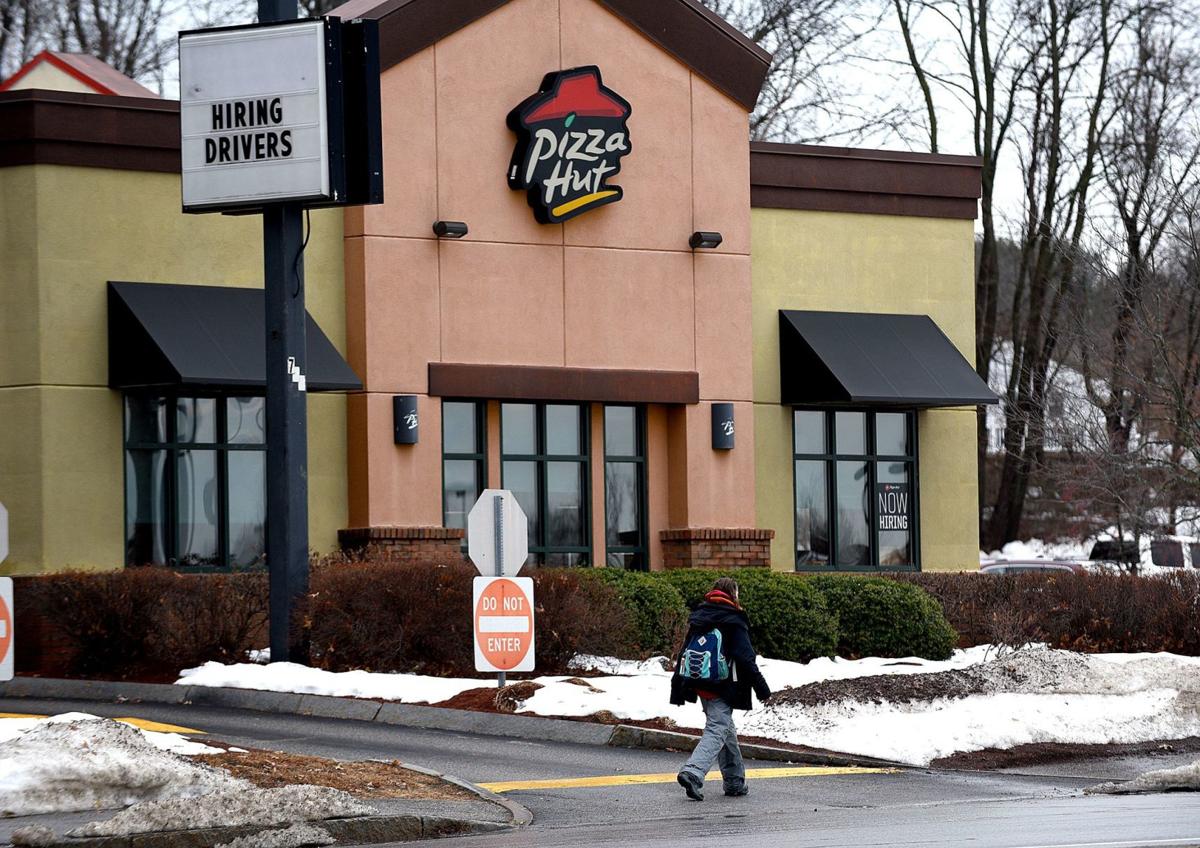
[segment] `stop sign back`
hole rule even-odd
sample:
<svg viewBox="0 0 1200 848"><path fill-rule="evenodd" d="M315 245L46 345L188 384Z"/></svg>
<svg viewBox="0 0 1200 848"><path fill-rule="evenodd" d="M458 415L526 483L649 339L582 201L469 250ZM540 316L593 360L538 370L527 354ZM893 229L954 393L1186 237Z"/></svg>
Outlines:
<svg viewBox="0 0 1200 848"><path fill-rule="evenodd" d="M474 641L476 670L486 672L533 671L535 663L534 632L533 580L526 577L475 577L474 582Z"/></svg>

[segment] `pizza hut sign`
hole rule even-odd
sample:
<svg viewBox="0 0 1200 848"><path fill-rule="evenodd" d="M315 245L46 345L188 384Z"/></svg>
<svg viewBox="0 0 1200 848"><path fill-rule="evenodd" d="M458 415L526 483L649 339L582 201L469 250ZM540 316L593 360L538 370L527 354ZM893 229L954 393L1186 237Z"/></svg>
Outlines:
<svg viewBox="0 0 1200 848"><path fill-rule="evenodd" d="M620 160L631 151L627 123L632 108L628 102L603 85L598 67L586 66L547 74L538 91L510 112L506 123L519 136L507 176L511 189L527 191L529 205L540 223L560 223L592 209L621 200L622 187L606 185L606 180L620 171Z"/></svg>

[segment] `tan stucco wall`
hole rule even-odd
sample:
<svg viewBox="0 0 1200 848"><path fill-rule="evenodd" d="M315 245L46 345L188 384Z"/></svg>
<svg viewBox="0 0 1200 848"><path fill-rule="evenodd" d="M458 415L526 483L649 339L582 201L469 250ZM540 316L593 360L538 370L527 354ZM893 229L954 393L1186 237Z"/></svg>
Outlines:
<svg viewBox="0 0 1200 848"><path fill-rule="evenodd" d="M911 217L766 209L752 211L753 303L757 524L777 531L772 546L772 567L787 570L794 568L793 482L790 409L780 406L778 311L784 309L929 314L970 363L974 361L973 222ZM923 570L960 570L978 562L978 504L975 459L975 416L973 408L928 410L918 413L921 565Z"/></svg>
<svg viewBox="0 0 1200 848"><path fill-rule="evenodd" d="M0 386L0 501L9 508L12 551L0 574L77 567L110 568L123 564L123 465L121 396L107 387L107 284L108 280L261 287L261 226L257 217L185 216L179 210L179 176L54 165L0 168ZM337 395L310 399L310 543L320 551L333 548L346 516L345 399ZM342 214L336 210L313 213L313 234L305 254L307 303L311 314L339 349L346 350L342 280Z"/></svg>
<svg viewBox="0 0 1200 848"><path fill-rule="evenodd" d="M357 526L441 524L440 399L428 396L429 361L699 371L701 403L684 411L675 445L686 458L669 466L689 494L668 506L667 474L650 474L649 511L652 561L658 559L657 531L671 527L750 527L754 524L750 318L749 155L746 110L594 0L514 0L384 72L382 79L385 204L347 212L346 244L348 345L350 362L365 379L368 398L351 399L351 523ZM523 192L510 190L504 177L516 142L504 119L551 71L589 64L599 65L605 84L631 102L630 153L611 182L625 187L624 199L560 225L537 224ZM423 418L419 445L398 447L391 442L391 393L417 393ZM730 454L711 450L709 402L737 401L744 442ZM648 461L652 470L668 468L666 411L651 413ZM694 230L720 230L725 238L720 250L692 252L686 242ZM463 240L435 240L430 227L438 219L467 222L471 232ZM592 497L592 528L604 528L603 497ZM602 470L601 457L594 457L592 491Z"/></svg>

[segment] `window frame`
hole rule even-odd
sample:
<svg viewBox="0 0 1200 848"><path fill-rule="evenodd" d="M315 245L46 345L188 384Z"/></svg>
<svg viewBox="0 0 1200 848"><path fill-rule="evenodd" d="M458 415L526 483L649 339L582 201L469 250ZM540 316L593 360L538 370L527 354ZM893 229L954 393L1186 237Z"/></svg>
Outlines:
<svg viewBox="0 0 1200 848"><path fill-rule="evenodd" d="M586 562L574 567L589 567L595 565L591 495L591 404L559 401L503 400L499 402L499 459L502 489L504 486L504 469L507 462L530 462L535 463L539 520L539 538L535 541L531 536L528 548L531 562L539 567L547 567L543 559L549 554L579 554L586 557ZM548 466L550 462L581 462L582 535L587 544L580 546L551 546L543 544L548 532ZM546 410L550 406L570 406L579 408L580 428L579 443L582 453L577 455L547 453ZM535 454L516 453L510 454L504 452L504 420L503 407L507 405L529 405L534 407Z"/></svg>
<svg viewBox="0 0 1200 848"><path fill-rule="evenodd" d="M793 537L792 550L794 571L802 573L858 573L917 572L921 571L920 552L920 473L918 419L917 410L908 408L803 406L788 406L791 422L790 441ZM902 462L911 466L911 562L903 565L879 565L878 517L872 496L868 518L868 535L871 565L841 565L836 560L838 545L837 510L837 466L839 462L863 462L868 468L868 491L874 494L878 476L877 463ZM797 498L796 493L796 461L823 461L826 467L825 482L829 528L830 562L824 565L801 564L797 554L795 540ZM909 450L907 455L878 453L876 418L878 414L904 414ZM865 453L839 453L836 442L836 415L840 412L865 413ZM822 453L796 453L796 415L798 411L821 413L825 447Z"/></svg>
<svg viewBox="0 0 1200 848"><path fill-rule="evenodd" d="M648 501L648 478L646 456L646 410L644 404L603 404L601 408L602 444L602 456L604 480L604 522L605 556L603 567L619 567L608 565L608 553L627 554L642 554L642 564L641 568L625 570L649 571L649 538L647 509ZM620 463L636 463L638 472L637 494L639 542L637 546L609 546L608 541L608 487L607 466L609 462ZM607 430L607 418L604 414L608 408L629 408L634 410L635 420L635 445L638 455L632 456L608 453Z"/></svg>
<svg viewBox="0 0 1200 848"><path fill-rule="evenodd" d="M255 564L234 566L231 562L228 457L230 452L259 452L265 455L267 450L265 423L263 441L259 443L228 442L228 400L236 398L256 398L262 400L265 414L266 397L252 392L214 392L208 391L178 392L127 391L121 393L122 413L122 496L123 501L122 532L125 566L157 565L188 573L228 573L264 571L267 533L265 514L263 530L264 558ZM184 451L212 451L216 453L217 510L217 537L218 563L193 565L179 563L178 455ZM167 511L163 545L168 554L165 563L130 562L129 538L129 469L128 454L132 451L148 452L162 451L167 454L168 469L164 489ZM215 442L180 442L178 436L178 404L181 399L193 400L210 399L215 401ZM131 398L164 400L168 411L165 417L166 438L162 442L132 441L126 435L130 430L129 402ZM266 497L266 477L264 473L264 506Z"/></svg>
<svg viewBox="0 0 1200 848"><path fill-rule="evenodd" d="M473 461L478 463L478 475L477 485L480 493L488 488L488 400L469 398L448 397L441 399L441 413L439 433L441 452L441 462L439 467L440 497L442 508L442 526L447 528L446 519L447 514L446 505L445 470L447 461ZM473 453L447 452L445 445L445 418L444 411L446 403L472 403L475 407L475 426L476 444L480 451ZM465 525L461 550L466 551L468 543ZM466 504L466 513L470 511L474 504Z"/></svg>

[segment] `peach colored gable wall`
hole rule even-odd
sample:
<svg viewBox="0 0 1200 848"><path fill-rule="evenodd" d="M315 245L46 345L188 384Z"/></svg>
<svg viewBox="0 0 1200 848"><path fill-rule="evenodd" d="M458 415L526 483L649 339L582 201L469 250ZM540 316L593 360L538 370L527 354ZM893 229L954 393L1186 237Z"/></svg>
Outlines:
<svg viewBox="0 0 1200 848"><path fill-rule="evenodd" d="M345 215L348 355L372 399L359 399L351 405L351 524L437 525L441 523L438 399L428 397L427 362L439 361L699 371L702 399L738 401L743 445L715 459L707 440L708 405L689 408L678 438L685 441L686 461L672 466L672 476L685 475L688 495L673 526L754 526L751 382L749 159L745 110L593 0L515 0L385 72L382 79L386 204L350 210ZM504 118L551 70L596 63L608 85L631 102L630 135L633 148L613 182L625 187L625 199L558 226L537 224L522 192L509 190L504 178L515 141ZM418 393L423 414L421 445L398 449L390 438L390 393ZM651 529L666 527L666 479L651 475ZM721 230L726 240L720 249L692 255L686 239L696 229ZM434 240L430 225L438 219L467 221L471 234L458 242Z"/></svg>

